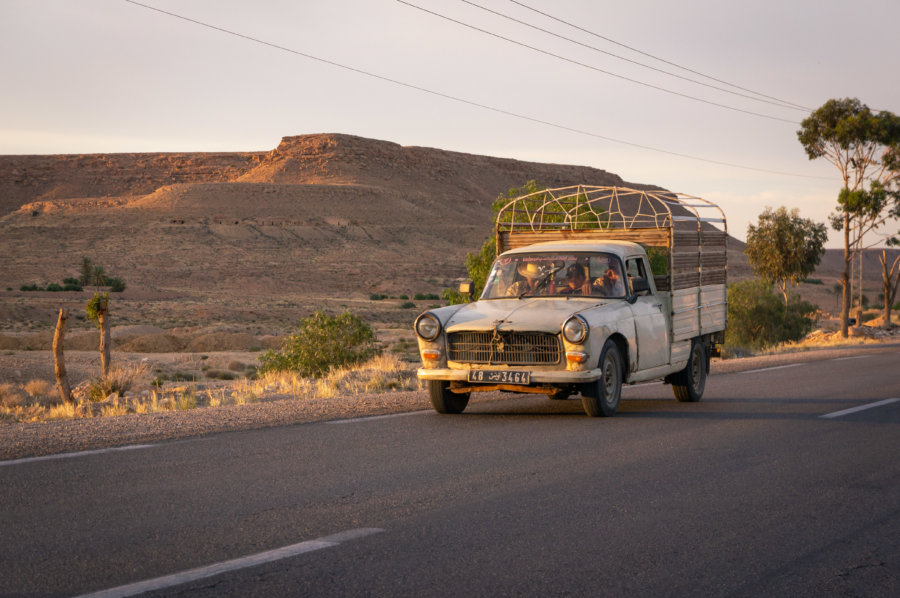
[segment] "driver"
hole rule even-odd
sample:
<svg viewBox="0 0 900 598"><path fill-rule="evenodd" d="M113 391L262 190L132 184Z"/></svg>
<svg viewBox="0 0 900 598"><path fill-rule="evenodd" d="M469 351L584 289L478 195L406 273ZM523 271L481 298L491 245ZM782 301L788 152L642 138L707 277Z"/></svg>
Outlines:
<svg viewBox="0 0 900 598"><path fill-rule="evenodd" d="M524 293L534 293L537 287L537 282L544 272L542 268L532 261L526 263L522 263L517 266L517 272L523 278L512 283L508 288L506 292L506 296L514 296L518 297Z"/></svg>

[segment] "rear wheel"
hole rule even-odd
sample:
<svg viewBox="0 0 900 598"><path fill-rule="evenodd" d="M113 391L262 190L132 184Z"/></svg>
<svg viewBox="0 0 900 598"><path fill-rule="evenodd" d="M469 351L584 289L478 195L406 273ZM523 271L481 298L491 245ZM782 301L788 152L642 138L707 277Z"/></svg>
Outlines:
<svg viewBox="0 0 900 598"><path fill-rule="evenodd" d="M672 378L672 387L675 398L680 402L696 402L700 400L704 391L707 374L708 364L705 345L697 339L693 339L690 356L686 367Z"/></svg>
<svg viewBox="0 0 900 598"><path fill-rule="evenodd" d="M607 340L600 357L600 367L602 374L600 379L586 385L582 392L582 404L587 415L594 417L612 417L616 412L621 398L622 378L623 374L622 359L617 345L611 340Z"/></svg>
<svg viewBox="0 0 900 598"><path fill-rule="evenodd" d="M444 414L458 414L463 412L469 402L470 393L454 393L449 390L449 383L441 380L429 380L428 383L429 396L434 409L439 413Z"/></svg>

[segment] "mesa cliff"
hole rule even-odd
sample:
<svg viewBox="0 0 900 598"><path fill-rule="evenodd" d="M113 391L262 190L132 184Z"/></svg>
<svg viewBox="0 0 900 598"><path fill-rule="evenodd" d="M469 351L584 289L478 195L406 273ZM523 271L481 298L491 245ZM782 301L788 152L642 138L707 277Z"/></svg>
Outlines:
<svg viewBox="0 0 900 598"><path fill-rule="evenodd" d="M491 231L491 203L499 194L533 179L551 187L576 184L629 185L616 175L590 167L534 163L396 144L346 135L324 134L287 137L270 152L226 153L110 154L42 156L0 156L0 246L7 258L0 266L0 284L11 289L75 276L83 255L128 281L126 295L185 296L212 301L239 302L292 297L314 302L367 299L370 294L408 295L437 293L464 272L464 254L477 250Z"/></svg>

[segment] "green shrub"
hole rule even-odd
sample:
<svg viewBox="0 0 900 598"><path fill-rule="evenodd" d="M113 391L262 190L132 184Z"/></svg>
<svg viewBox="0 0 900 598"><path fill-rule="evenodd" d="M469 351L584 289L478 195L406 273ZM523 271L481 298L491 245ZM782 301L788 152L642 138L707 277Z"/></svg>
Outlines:
<svg viewBox="0 0 900 598"><path fill-rule="evenodd" d="M347 310L336 317L330 316L321 311L316 311L312 316L302 319L296 332L287 338L279 351L271 350L262 355L260 372L277 371L295 371L304 376L320 377L332 368L358 363L370 358L376 353L374 331L362 319Z"/></svg>
<svg viewBox="0 0 900 598"><path fill-rule="evenodd" d="M401 309L407 309L416 307L415 303L411 301L407 301L403 303L400 306Z"/></svg>
<svg viewBox="0 0 900 598"><path fill-rule="evenodd" d="M726 347L745 347L758 349L784 342L800 340L814 327L813 315L818 307L802 300L796 294L791 294L786 308L782 299L773 293L773 287L771 283L758 279L753 279L731 284L728 288L728 325L725 343Z"/></svg>
<svg viewBox="0 0 900 598"><path fill-rule="evenodd" d="M374 293L376 294L371 294L369 297L370 300L377 301L387 298L387 295Z"/></svg>
<svg viewBox="0 0 900 598"><path fill-rule="evenodd" d="M62 286L56 283L51 283L46 286L46 291L55 292L59 292L63 290Z"/></svg>
<svg viewBox="0 0 900 598"><path fill-rule="evenodd" d="M469 298L461 293L457 290L449 288L442 289L441 299L447 301L449 305L463 304L469 302Z"/></svg>
<svg viewBox="0 0 900 598"><path fill-rule="evenodd" d="M27 285L23 285L20 287L20 291L36 291L43 290L39 288L37 284L31 283L33 284Z"/></svg>
<svg viewBox="0 0 900 598"><path fill-rule="evenodd" d="M122 292L125 290L126 286L125 282L120 278L115 277L106 279L110 288L110 292Z"/></svg>
<svg viewBox="0 0 900 598"><path fill-rule="evenodd" d="M821 279L813 278L808 278L801 281L802 282L807 284L818 285L824 285L824 283Z"/></svg>
<svg viewBox="0 0 900 598"><path fill-rule="evenodd" d="M409 300L409 299L408 295L404 294L400 294L402 295L399 295L398 299L405 300Z"/></svg>
<svg viewBox="0 0 900 598"><path fill-rule="evenodd" d="M414 299L418 301L427 300L438 300L441 298L436 294L430 293L428 294L418 293L414 295Z"/></svg>

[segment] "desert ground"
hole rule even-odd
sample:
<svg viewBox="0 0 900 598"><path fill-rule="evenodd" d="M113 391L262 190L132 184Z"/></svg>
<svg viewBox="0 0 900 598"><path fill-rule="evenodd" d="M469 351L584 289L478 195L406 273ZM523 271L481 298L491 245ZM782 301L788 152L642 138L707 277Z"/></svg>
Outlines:
<svg viewBox="0 0 900 598"><path fill-rule="evenodd" d="M412 323L417 314L441 302L433 298L465 277L465 254L477 251L492 231L491 202L531 179L552 187L582 184L657 188L652 182L629 182L610 172L582 166L533 163L396 144L346 135L326 134L286 137L270 152L0 156L0 311L0 384L24 385L34 380L53 381L51 337L60 307L71 311L65 343L66 364L73 387L99 374L99 332L86 317L85 305L97 288L61 292L21 290L78 277L83 257L127 283L124 292L110 294L114 365L143 369L134 393L192 383L194 390L217 389L254 377L262 351L277 347L301 319L320 309L333 314L349 309L374 327L383 352L396 358L407 380L417 361ZM841 252L829 250L813 277L795 290L826 312L836 312L837 298L832 290L841 270ZM752 276L741 242L729 240L729 282ZM874 251L864 257L863 291L873 301L880 290L880 268Z"/></svg>

